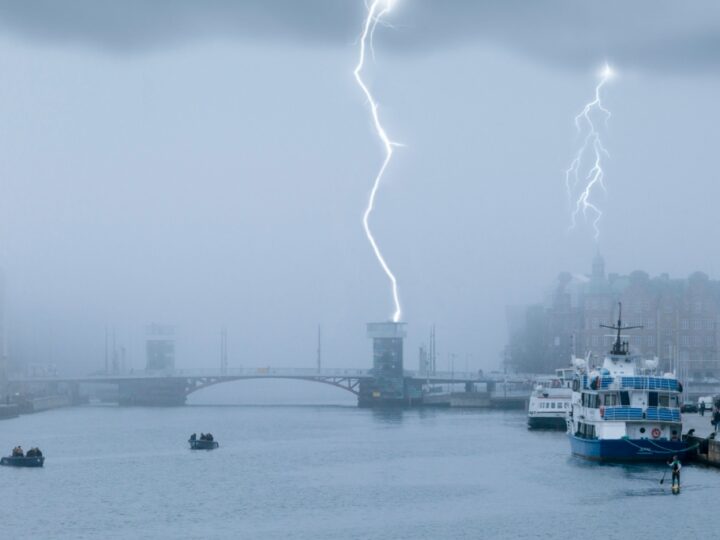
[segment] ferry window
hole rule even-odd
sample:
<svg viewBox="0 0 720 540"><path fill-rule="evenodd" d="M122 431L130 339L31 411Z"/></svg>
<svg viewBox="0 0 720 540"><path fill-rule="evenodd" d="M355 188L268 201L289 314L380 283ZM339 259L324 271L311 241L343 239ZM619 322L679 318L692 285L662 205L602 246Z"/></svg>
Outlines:
<svg viewBox="0 0 720 540"><path fill-rule="evenodd" d="M660 394L658 397L658 403L660 407L669 407L670 403L670 396L667 394Z"/></svg>
<svg viewBox="0 0 720 540"><path fill-rule="evenodd" d="M626 406L630 406L630 401L629 392L625 391L621 391L623 392L620 392L620 401L621 405Z"/></svg>
<svg viewBox="0 0 720 540"><path fill-rule="evenodd" d="M555 407L555 402L552 402L551 404L551 408L554 409Z"/></svg>
<svg viewBox="0 0 720 540"><path fill-rule="evenodd" d="M612 393L610 394L606 394L604 397L604 402L605 406L613 406L617 405L618 399L618 398L617 394Z"/></svg>
<svg viewBox="0 0 720 540"><path fill-rule="evenodd" d="M648 406L651 407L657 407L658 405L658 393L656 392L649 392L648 399Z"/></svg>
<svg viewBox="0 0 720 540"><path fill-rule="evenodd" d="M678 396L671 396L670 399L670 406L673 407L677 408L679 406L678 403Z"/></svg>

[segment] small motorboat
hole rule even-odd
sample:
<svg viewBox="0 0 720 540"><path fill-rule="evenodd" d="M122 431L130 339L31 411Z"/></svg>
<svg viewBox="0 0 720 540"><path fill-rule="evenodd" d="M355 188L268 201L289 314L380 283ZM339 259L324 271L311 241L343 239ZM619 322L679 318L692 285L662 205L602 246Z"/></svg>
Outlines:
<svg viewBox="0 0 720 540"><path fill-rule="evenodd" d="M209 450L219 448L219 444L216 440L197 439L189 439L190 448L194 450Z"/></svg>
<svg viewBox="0 0 720 540"><path fill-rule="evenodd" d="M0 465L4 466L25 467L42 467L44 463L44 456L7 456L0 459Z"/></svg>

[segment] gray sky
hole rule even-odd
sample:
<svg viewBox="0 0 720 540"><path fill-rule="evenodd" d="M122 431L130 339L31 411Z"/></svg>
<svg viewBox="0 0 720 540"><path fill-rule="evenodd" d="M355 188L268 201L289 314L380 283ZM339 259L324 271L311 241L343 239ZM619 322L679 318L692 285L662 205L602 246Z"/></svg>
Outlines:
<svg viewBox="0 0 720 540"><path fill-rule="evenodd" d="M231 365L313 365L316 324L323 324L327 365L370 366L364 322L387 319L392 310L389 286L365 239L360 218L382 155L363 97L352 76L364 10L362 1L170 2L48 1L0 2L0 251L8 282L14 347L31 357L86 367L101 362L104 325L114 325L136 368L141 366L141 326L153 320L179 325L180 365L216 366L220 325L229 327ZM587 272L595 247L589 226L567 233L569 217L562 176L578 144L572 118L592 96L598 68L607 59L619 71L604 95L613 116L604 140L610 153L606 173L607 195L596 199L605 212L599 245L610 271L644 270L684 277L698 268L718 278L720 261L713 239L718 235L715 147L720 116L717 109L720 7L715 2L495 2L400 0L376 38L376 59L366 70L388 132L401 143L382 186L371 225L398 280L409 333L405 365L415 367L417 346L435 321L441 354L456 352L462 369L468 353L470 367L495 367L505 339L504 305L539 300L559 271Z"/></svg>

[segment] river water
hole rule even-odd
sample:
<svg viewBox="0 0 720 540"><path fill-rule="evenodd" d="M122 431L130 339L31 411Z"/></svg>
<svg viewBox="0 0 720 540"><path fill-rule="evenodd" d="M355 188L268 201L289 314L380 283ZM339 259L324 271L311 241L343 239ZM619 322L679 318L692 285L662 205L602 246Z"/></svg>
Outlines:
<svg viewBox="0 0 720 540"><path fill-rule="evenodd" d="M47 457L44 469L0 468L0 532L3 538L153 538L348 539L533 538L666 538L712 536L720 524L714 501L720 496L720 470L687 465L683 470L683 491L678 497L671 494L668 479L660 486L663 466L591 464L570 456L564 433L527 431L523 412L438 410L376 411L343 406L188 406L180 408L127 408L93 405L25 416L0 422L0 449L8 451L17 444L40 446ZM211 431L222 446L216 451L190 451L186 441L192 431Z"/></svg>

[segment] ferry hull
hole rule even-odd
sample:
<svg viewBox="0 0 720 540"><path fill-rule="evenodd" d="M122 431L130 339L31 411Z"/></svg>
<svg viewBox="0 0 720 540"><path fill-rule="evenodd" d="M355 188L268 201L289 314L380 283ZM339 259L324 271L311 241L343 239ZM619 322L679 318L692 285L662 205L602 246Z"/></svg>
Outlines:
<svg viewBox="0 0 720 540"><path fill-rule="evenodd" d="M640 439L607 439L601 440L580 438L573 435L569 435L572 453L579 457L593 461L625 462L636 461L668 461L674 454L682 458L689 452L689 444L684 441L676 441Z"/></svg>
<svg viewBox="0 0 720 540"><path fill-rule="evenodd" d="M542 429L565 430L567 429L567 423L565 417L528 417L528 429Z"/></svg>

